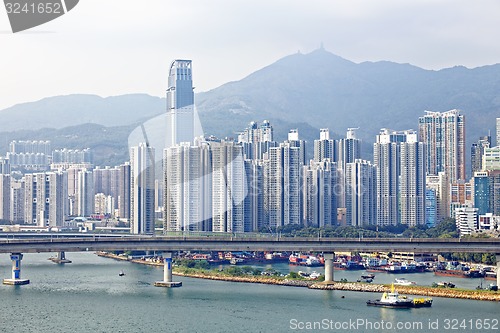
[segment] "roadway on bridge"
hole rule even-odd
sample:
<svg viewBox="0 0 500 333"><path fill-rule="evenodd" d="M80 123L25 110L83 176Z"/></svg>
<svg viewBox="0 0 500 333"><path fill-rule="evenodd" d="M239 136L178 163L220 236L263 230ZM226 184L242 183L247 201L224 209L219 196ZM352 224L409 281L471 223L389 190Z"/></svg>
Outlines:
<svg viewBox="0 0 500 333"><path fill-rule="evenodd" d="M187 237L177 236L160 236L112 235L87 235L80 237L67 237L55 234L33 237L19 237L15 234L0 235L0 253L30 253L47 252L114 251L142 250L149 251L262 251L278 251L325 252L346 251L373 252L377 251L392 252L436 253L449 252L490 253L500 253L500 239L443 239L387 238L292 238L275 236L271 237L248 237L244 235L211 235Z"/></svg>

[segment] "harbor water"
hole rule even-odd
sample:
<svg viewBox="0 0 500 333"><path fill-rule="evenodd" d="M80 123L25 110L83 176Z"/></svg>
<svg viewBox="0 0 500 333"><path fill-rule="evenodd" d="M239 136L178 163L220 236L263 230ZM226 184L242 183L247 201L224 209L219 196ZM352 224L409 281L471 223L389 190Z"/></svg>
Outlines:
<svg viewBox="0 0 500 333"><path fill-rule="evenodd" d="M500 303L495 302L434 298L433 308L396 309L368 307L365 301L381 297L372 293L318 290L268 285L229 282L177 277L173 280L183 281L183 287L172 289L154 287L152 283L163 278L163 268L136 264L99 257L92 253L67 253L67 258L74 262L70 264L57 265L47 259L51 254L25 254L22 264L22 277L30 279L32 284L21 286L0 285L0 302L2 306L0 321L3 332L34 332L38 333L69 332L290 332L300 331L363 332L439 332L450 330L465 332L499 332ZM461 279L449 277L436 277L431 273L409 274L402 276L376 272L375 283L389 283L396 277L403 277L420 285L429 285L433 282L451 281L459 287L475 289L480 279ZM272 267L285 273L291 269L322 272L322 267L308 268L277 264L256 266L264 269ZM365 271L335 271L335 280L345 278L353 282ZM10 261L8 255L2 254L0 258L0 277L10 277ZM124 272L125 276L119 276L120 271Z"/></svg>

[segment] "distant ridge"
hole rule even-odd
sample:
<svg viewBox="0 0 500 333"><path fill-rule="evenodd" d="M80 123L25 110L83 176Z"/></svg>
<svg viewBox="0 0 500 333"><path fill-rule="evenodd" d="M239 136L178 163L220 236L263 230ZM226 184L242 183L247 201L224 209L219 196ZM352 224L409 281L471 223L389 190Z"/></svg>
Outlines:
<svg viewBox="0 0 500 333"><path fill-rule="evenodd" d="M251 121L272 120L278 140L284 140L290 126L299 128L301 137L308 140L312 149L312 140L318 137L317 129L327 127L339 136L344 136L347 127L361 127L357 134L365 143L365 159L371 156L369 144L373 141L380 128L403 129L417 129L419 116L424 115L424 110L445 111L452 109L461 109L466 117L467 147L480 136L494 130L494 119L500 115L500 65L496 64L470 69L460 66L435 71L427 70L408 64L400 64L387 61L354 63L320 48L308 54L297 53L284 57L238 81L230 82L212 90L196 94L196 102L205 133L225 137L234 136ZM39 130L43 128L53 128L58 129L92 123L108 127L134 126L165 111L165 99L144 94L132 94L104 98L93 95L73 95L50 97L34 102L19 104L1 111L0 132L10 132L8 138L15 137L18 130ZM4 133L0 133L1 147L8 140Z"/></svg>
<svg viewBox="0 0 500 333"><path fill-rule="evenodd" d="M387 61L355 63L335 55L322 48L307 54L298 53L285 57L239 81L231 82L210 91L197 95L197 104L201 114L210 114L208 121L233 118L237 115L246 120L270 117L296 122L306 122L315 128L326 127L342 135L348 127L360 127L358 135L366 141L372 142L380 128L405 129L417 129L419 116L424 114L424 110L445 111L456 108L462 110L466 117L468 145L477 137L487 133L494 120L500 113L500 65L491 65L470 69L460 66L435 71L427 70L408 64L400 64Z"/></svg>
<svg viewBox="0 0 500 333"><path fill-rule="evenodd" d="M97 95L73 94L74 95L57 96L45 98L38 101L19 104L0 111L0 131L31 130L46 128L60 128L88 123L110 126L118 126L129 125L135 122L153 117L163 112L165 108L164 102L161 98L142 94L130 94L103 98Z"/></svg>

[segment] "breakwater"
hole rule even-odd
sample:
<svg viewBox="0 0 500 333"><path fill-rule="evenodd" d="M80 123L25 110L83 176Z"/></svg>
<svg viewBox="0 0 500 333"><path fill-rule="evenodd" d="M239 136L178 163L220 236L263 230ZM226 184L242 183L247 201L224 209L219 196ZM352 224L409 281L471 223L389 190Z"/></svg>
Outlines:
<svg viewBox="0 0 500 333"><path fill-rule="evenodd" d="M184 272L174 267L173 272L174 275L195 278L223 281L246 283L254 283L284 286L303 287L315 290L334 290L364 292L382 293L390 290L392 286L380 284L356 282L341 282L325 283L308 280L300 280L281 278L266 276L230 276L208 271L200 271ZM488 291L429 287L423 286L397 286L397 291L401 294L462 299L489 301L496 301L500 302L500 292L494 292ZM146 265L157 266L163 266L162 262L137 259L130 259L110 253L104 252L97 252L98 257L99 256Z"/></svg>

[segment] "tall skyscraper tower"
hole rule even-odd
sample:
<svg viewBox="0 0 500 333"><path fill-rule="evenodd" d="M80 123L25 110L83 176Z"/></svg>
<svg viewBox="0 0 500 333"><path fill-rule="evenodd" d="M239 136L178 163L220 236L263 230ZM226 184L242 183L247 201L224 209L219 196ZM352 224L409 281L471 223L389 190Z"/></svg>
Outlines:
<svg viewBox="0 0 500 333"><path fill-rule="evenodd" d="M195 136L194 101L194 96L192 76L192 65L191 60L174 60L171 65L169 70L167 96L167 117L168 127L167 140L167 146L175 145L184 142L192 142Z"/></svg>
<svg viewBox="0 0 500 333"><path fill-rule="evenodd" d="M330 134L329 129L325 128L320 130L320 140L314 140L314 162L320 162L326 159L330 159L331 162L335 162L337 159L336 143L334 139L330 139Z"/></svg>
<svg viewBox="0 0 500 333"><path fill-rule="evenodd" d="M481 171L483 169L482 164L485 148L489 148L491 145L491 137L489 136L483 136L479 138L479 140L471 145L471 172L472 176L473 176L475 172Z"/></svg>
<svg viewBox="0 0 500 333"><path fill-rule="evenodd" d="M337 203L335 191L338 179L337 174L337 164L325 158L322 162L310 161L309 165L303 167L303 212L304 216L303 220L305 226L320 227L331 226L337 224Z"/></svg>
<svg viewBox="0 0 500 333"><path fill-rule="evenodd" d="M131 232L135 234L149 234L154 233L154 222L155 204L154 200L155 178L155 167L154 148L150 147L146 143L142 143L138 146L130 148L131 180Z"/></svg>
<svg viewBox="0 0 500 333"><path fill-rule="evenodd" d="M11 220L11 215L10 211L11 205L11 180L10 175L0 174L0 219L5 220Z"/></svg>
<svg viewBox="0 0 500 333"><path fill-rule="evenodd" d="M256 122L251 122L247 128L243 132L239 133L238 137L238 141L243 147L244 155L245 159L263 159L265 153L267 153L270 147L277 147L277 142L273 141L273 128L268 120L264 120L259 127Z"/></svg>
<svg viewBox="0 0 500 333"><path fill-rule="evenodd" d="M427 145L426 159L427 171L429 174L436 175L441 171L445 172L450 182L458 180L465 180L465 117L457 110L452 110L445 112L436 112L426 111L426 115L419 118L419 140Z"/></svg>
<svg viewBox="0 0 500 333"><path fill-rule="evenodd" d="M401 152L400 165L401 174L400 179L401 183L400 192L400 200L401 223L410 226L425 224L426 184L425 150L425 146L422 142L418 142L416 132L409 132L406 136L406 141L401 143Z"/></svg>
<svg viewBox="0 0 500 333"><path fill-rule="evenodd" d="M302 200L301 185L303 161L305 156L304 141L298 139L298 132L292 131L289 135L289 140L281 143L279 147L272 147L269 151L269 161L267 165L265 191L267 211L269 222L269 226L273 228L282 226L288 224L300 224L302 221Z"/></svg>
<svg viewBox="0 0 500 333"><path fill-rule="evenodd" d="M212 158L212 232L244 232L244 200L246 195L245 172L245 167L243 157L243 150L241 146L231 142L220 141L220 143L216 142L211 144Z"/></svg>
<svg viewBox="0 0 500 333"><path fill-rule="evenodd" d="M63 225L64 219L67 209L67 177L65 173L57 172L49 172L45 173L25 174L25 194L24 198L25 202L24 206L25 208L24 219L25 223L31 224L35 224L41 227L58 227Z"/></svg>
<svg viewBox="0 0 500 333"><path fill-rule="evenodd" d="M357 139L356 132L357 128L348 128L346 138L339 140L338 155L339 167L345 170L345 163L352 163L356 160L361 158L361 140Z"/></svg>
<svg viewBox="0 0 500 333"><path fill-rule="evenodd" d="M400 147L399 143L404 140L404 134L383 129L379 135L377 135L374 145L374 163L376 167L376 196L377 218L377 224L385 226L388 225L395 225L400 222L399 215L398 204L400 165Z"/></svg>
<svg viewBox="0 0 500 333"><path fill-rule="evenodd" d="M487 171L480 171L473 174L474 190L474 207L478 209L478 214L481 215L491 212L490 205L490 200L491 196L490 191L490 182L489 175Z"/></svg>
<svg viewBox="0 0 500 333"><path fill-rule="evenodd" d="M346 217L346 224L353 226L366 226L376 224L376 168L368 161L358 159L346 164L345 177L346 184L345 189Z"/></svg>
<svg viewBox="0 0 500 333"><path fill-rule="evenodd" d="M114 202L118 201L117 205L118 207L118 214L120 218L125 219L130 219L130 203L131 189L130 185L131 179L131 173L130 175L131 169L130 162L126 162L118 167L119 170L118 175L118 199Z"/></svg>
<svg viewBox="0 0 500 333"><path fill-rule="evenodd" d="M208 231L203 222L207 220L211 217L211 209L206 209L205 201L211 207L212 194L211 191L211 165L208 163L210 151L208 145L203 145L193 146L187 143L182 144L167 148L164 152L164 179L165 183L164 202L165 211L164 222L164 231Z"/></svg>
<svg viewBox="0 0 500 333"><path fill-rule="evenodd" d="M94 186L93 175L92 171L86 170L82 170L77 172L77 189L78 213L79 216L90 216L94 211Z"/></svg>
<svg viewBox="0 0 500 333"><path fill-rule="evenodd" d="M425 224L425 190L426 186L425 149L424 143L418 142L416 131L392 132L384 128L377 137L374 147L374 163L377 168L377 189L376 193L377 199L377 225L395 225L399 223L410 225Z"/></svg>

